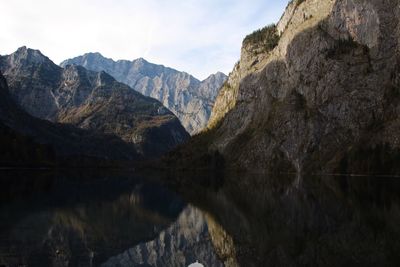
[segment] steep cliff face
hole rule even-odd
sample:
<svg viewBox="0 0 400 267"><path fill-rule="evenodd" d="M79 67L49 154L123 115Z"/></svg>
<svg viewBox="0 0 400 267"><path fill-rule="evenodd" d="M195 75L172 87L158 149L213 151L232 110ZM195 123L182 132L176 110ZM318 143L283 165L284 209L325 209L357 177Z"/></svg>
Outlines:
<svg viewBox="0 0 400 267"><path fill-rule="evenodd" d="M31 116L17 106L11 98L5 78L0 74L0 142L2 150L0 157L0 164L10 166L10 165L54 163L59 160L71 159L90 158L116 160L128 160L140 158L133 147L125 143L117 137L99 134L91 131L79 129L70 125L54 124L48 121L35 118Z"/></svg>
<svg viewBox="0 0 400 267"><path fill-rule="evenodd" d="M233 109L236 104L239 91L239 87L242 79L251 74L260 70L266 63L266 61L271 54L271 51L276 47L279 37L277 33L277 27L274 25L270 25L254 32L246 37L242 43L241 56L240 60L235 65L233 70L229 75L227 80L222 87L214 105L208 125L208 128L215 127L218 122L224 117L226 113Z"/></svg>
<svg viewBox="0 0 400 267"><path fill-rule="evenodd" d="M243 42L242 56L216 100L208 130L208 152L219 151L231 165L243 168L254 168L320 172L369 172L390 173L399 172L398 163L400 159L398 134L400 129L399 112L400 65L399 42L399 6L397 1L360 0L306 0L292 2L275 29L275 35L265 35L267 28L253 34ZM260 51L259 47L273 42L264 38L276 38L277 34L280 40L272 48Z"/></svg>
<svg viewBox="0 0 400 267"><path fill-rule="evenodd" d="M9 56L0 57L0 67L9 82L11 95L18 104L32 115L42 119L46 119L51 121L72 124L81 128L108 134L112 134L135 146L137 152L147 157L157 156L171 149L189 137L187 133L174 115L157 101L136 92L127 86L114 80L111 76L103 72L95 72L89 71L79 66L69 66L64 69L57 66L38 51L22 47Z"/></svg>
<svg viewBox="0 0 400 267"><path fill-rule="evenodd" d="M128 85L142 94L156 99L161 102L178 117L184 127L190 134L194 134L200 131L206 126L211 113L212 106L220 88L226 79L225 75L219 72L210 76L202 82L198 80L189 74L159 65L152 64L142 58L131 61L123 60L115 61L104 57L98 53L89 53L82 56L66 60L60 64L64 67L71 65L79 65L94 71L104 71L110 74L117 80Z"/></svg>

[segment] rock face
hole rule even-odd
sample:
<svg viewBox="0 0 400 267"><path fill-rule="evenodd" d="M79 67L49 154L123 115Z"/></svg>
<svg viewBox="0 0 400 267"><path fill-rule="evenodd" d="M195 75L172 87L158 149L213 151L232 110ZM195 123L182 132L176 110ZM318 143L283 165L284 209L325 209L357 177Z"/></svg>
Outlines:
<svg viewBox="0 0 400 267"><path fill-rule="evenodd" d="M67 60L61 63L62 68L71 65L79 65L94 71L104 71L110 74L118 81L126 84L142 94L156 99L161 102L178 117L185 129L191 134L195 134L202 130L207 124L216 97L220 88L227 78L224 74L219 72L210 76L202 82L198 80L189 74L159 65L152 64L141 58L131 61L123 60L115 61L104 57L98 53L89 53L82 56Z"/></svg>
<svg viewBox="0 0 400 267"><path fill-rule="evenodd" d="M79 129L71 125L54 124L48 121L35 118L30 115L18 107L11 98L5 78L0 74L0 140L2 151L0 158L0 164L12 165L19 164L51 163L58 160L68 159L73 158L77 159L90 158L120 160L125 160L138 159L139 157L134 148L116 137L99 134L92 131Z"/></svg>
<svg viewBox="0 0 400 267"><path fill-rule="evenodd" d="M22 47L9 56L0 57L0 68L9 82L11 97L23 108L33 116L55 122L72 124L84 129L92 130L107 134L112 134L135 146L137 152L146 157L158 156L174 147L188 138L187 133L174 115L157 101L136 92L127 86L114 80L111 76L103 72L97 72L89 71L80 66L69 66L64 69L56 65L38 51Z"/></svg>
<svg viewBox="0 0 400 267"><path fill-rule="evenodd" d="M354 172L399 173L400 147L399 135L400 127L400 102L399 6L398 1L358 0L307 0L292 2L275 29L279 39L275 47L260 52L260 44L271 43L258 36L277 37L273 35L266 36L264 30L257 32L245 39L240 60L217 98L211 117L207 135L208 153L217 151L223 155L227 163L238 168L277 170L301 172Z"/></svg>

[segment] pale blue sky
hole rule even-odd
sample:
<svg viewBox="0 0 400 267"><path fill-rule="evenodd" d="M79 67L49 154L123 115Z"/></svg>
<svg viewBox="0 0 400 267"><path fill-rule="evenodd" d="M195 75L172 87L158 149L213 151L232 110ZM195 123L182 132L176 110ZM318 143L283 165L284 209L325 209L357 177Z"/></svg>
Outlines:
<svg viewBox="0 0 400 267"><path fill-rule="evenodd" d="M228 74L239 57L242 38L251 32L270 23L277 22L287 4L286 0L140 0L0 0L2 32L0 36L0 54L9 54L24 45L40 50L58 64L64 59L80 55L87 52L99 52L109 58L131 60L142 57L154 63L162 64L191 74L200 79L206 78L209 74L222 71Z"/></svg>

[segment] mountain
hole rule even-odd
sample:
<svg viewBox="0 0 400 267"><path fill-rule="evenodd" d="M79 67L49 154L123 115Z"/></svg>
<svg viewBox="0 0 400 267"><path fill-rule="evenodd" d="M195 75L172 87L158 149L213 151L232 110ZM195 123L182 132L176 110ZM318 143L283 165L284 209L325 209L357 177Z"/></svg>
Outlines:
<svg viewBox="0 0 400 267"><path fill-rule="evenodd" d="M161 102L178 117L182 124L189 133L193 135L204 129L207 124L216 97L220 88L227 78L223 73L219 72L210 76L202 82L187 73L178 71L161 65L156 65L148 62L142 58L131 61L124 60L114 61L111 59L103 57L100 53L88 53L81 56L66 60L60 64L63 68L69 65L79 65L93 71L104 71L110 74L118 81L126 84L142 94L156 99Z"/></svg>
<svg viewBox="0 0 400 267"><path fill-rule="evenodd" d="M398 137L400 132L400 23L400 7L397 0L382 1L376 0L337 0L333 1L319 0L295 0L290 3L278 24L266 27L251 34L244 39L240 59L216 99L207 131L174 155L178 161L183 159L192 164L223 164L233 168L304 173L363 173L400 174L400 142ZM189 161L195 155L197 159Z"/></svg>
<svg viewBox="0 0 400 267"><path fill-rule="evenodd" d="M74 125L80 128L118 136L123 140L134 145L137 152L145 157L152 157L161 155L186 140L189 136L176 117L159 102L136 92L127 86L118 82L105 72L97 72L89 71L79 66L69 66L65 68L59 67L37 50L21 47L13 54L0 57L0 69L8 81L12 98L24 109L33 116L55 122Z"/></svg>
<svg viewBox="0 0 400 267"><path fill-rule="evenodd" d="M127 144L115 136L104 135L77 128L71 125L54 124L48 121L35 118L30 115L18 107L11 98L8 91L8 87L4 77L0 72L0 142L2 150L0 157L0 164L8 166L13 165L19 165L51 163L62 161L73 163L74 160L82 163L82 159L125 160L139 159L140 158L133 147Z"/></svg>

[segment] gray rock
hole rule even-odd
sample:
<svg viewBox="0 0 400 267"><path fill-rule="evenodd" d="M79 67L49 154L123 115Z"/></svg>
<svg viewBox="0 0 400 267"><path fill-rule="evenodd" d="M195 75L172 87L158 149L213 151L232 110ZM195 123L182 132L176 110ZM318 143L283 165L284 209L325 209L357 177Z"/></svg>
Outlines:
<svg viewBox="0 0 400 267"><path fill-rule="evenodd" d="M0 164L5 164L6 166L36 164L47 164L67 160L77 160L85 158L107 159L114 160L126 160L139 159L140 157L132 146L125 143L117 137L97 133L92 131L80 129L70 125L55 124L48 121L39 119L31 116L15 104L8 91L8 87L5 79L0 72L0 143L2 148L2 152L0 156Z"/></svg>
<svg viewBox="0 0 400 267"><path fill-rule="evenodd" d="M88 53L88 54L64 61L60 65L64 67L68 65L80 65L90 70L97 71L104 71L112 75L115 79L128 85L144 95L149 96L158 100L162 103L177 116L187 131L191 134L195 134L199 132L206 126L211 113L212 106L220 88L227 78L224 74L219 72L210 76L202 82L187 73L178 71L161 65L156 65L148 62L142 58L137 59L133 61L122 60L116 61L104 57L98 53Z"/></svg>
<svg viewBox="0 0 400 267"><path fill-rule="evenodd" d="M138 153L146 157L158 156L170 150L187 139L189 136L176 117L169 111L164 108L160 102L137 93L126 85L118 82L104 71L100 72L89 71L80 66L69 66L64 69L56 65L38 51L22 47L11 55L0 57L0 67L9 83L11 96L20 106L33 116L55 122L72 124L81 128L117 136L126 142L134 145Z"/></svg>
<svg viewBox="0 0 400 267"><path fill-rule="evenodd" d="M398 135L400 129L399 112L400 65L399 42L399 1L356 0L307 0L295 2L295 10L290 5L278 26L280 37L278 45L272 50L260 54L252 52L258 47L258 43L244 43L241 58L216 100L209 124L209 151L218 150L232 166L249 169L263 169L300 172L358 172L399 173L398 162L400 145Z"/></svg>

